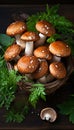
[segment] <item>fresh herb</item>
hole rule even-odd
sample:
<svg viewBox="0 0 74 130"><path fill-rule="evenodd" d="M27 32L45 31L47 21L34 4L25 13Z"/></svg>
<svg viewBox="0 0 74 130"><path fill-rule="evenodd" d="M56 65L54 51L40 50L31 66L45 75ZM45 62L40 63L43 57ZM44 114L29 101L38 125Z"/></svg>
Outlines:
<svg viewBox="0 0 74 130"><path fill-rule="evenodd" d="M30 89L31 92L29 97L29 101L34 108L36 107L37 103L40 98L44 100L45 101L46 101L46 97L45 88L43 84L37 83L38 84L33 84L31 90Z"/></svg>
<svg viewBox="0 0 74 130"><path fill-rule="evenodd" d="M70 96L69 99L61 104L58 105L58 107L60 111L61 114L69 116L69 121L73 123L74 125L74 96Z"/></svg>
<svg viewBox="0 0 74 130"><path fill-rule="evenodd" d="M6 112L8 113L5 115L6 121L7 122L15 122L19 123L23 122L23 121L25 118L29 110L28 106L25 105L21 110L22 111L17 111L14 109L13 108Z"/></svg>
<svg viewBox="0 0 74 130"><path fill-rule="evenodd" d="M0 107L5 106L6 110L7 109L9 108L11 103L14 99L15 98L15 94L17 87L17 81L18 83L20 79L21 81L21 76L16 74L18 73L17 72L13 70L9 70L8 72L8 69L6 67L5 61L1 60L0 63L1 63L0 66Z"/></svg>
<svg viewBox="0 0 74 130"><path fill-rule="evenodd" d="M50 43L53 41L58 40L58 38L60 38L60 40L62 40L68 43L72 50L72 54L74 55L74 25L70 20L63 16L62 16L58 13L60 5L58 4L56 5L55 5L51 7L50 8L47 4L46 9L46 10L42 12L39 12L28 17L27 22L27 24L28 30L35 31L37 31L35 27L35 26L37 22L37 21L41 20L45 20L51 23L52 23L52 24L55 28L57 35L60 35L60 37L57 37L56 38L53 36L49 37L51 38L48 37L47 42Z"/></svg>
<svg viewBox="0 0 74 130"><path fill-rule="evenodd" d="M61 39L61 38L60 34L54 34L46 40L48 41L46 42L50 43L56 41L57 39Z"/></svg>

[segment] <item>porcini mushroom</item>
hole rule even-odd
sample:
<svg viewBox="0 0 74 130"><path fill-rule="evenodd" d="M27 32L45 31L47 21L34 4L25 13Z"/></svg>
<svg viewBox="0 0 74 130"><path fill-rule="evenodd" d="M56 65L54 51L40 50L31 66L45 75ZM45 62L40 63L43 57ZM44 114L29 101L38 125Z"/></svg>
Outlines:
<svg viewBox="0 0 74 130"><path fill-rule="evenodd" d="M43 59L50 60L52 59L52 55L49 50L47 46L41 45L43 46L40 46L34 50L34 55L39 58Z"/></svg>
<svg viewBox="0 0 74 130"><path fill-rule="evenodd" d="M33 54L34 45L33 45L35 41L36 41L40 38L37 33L29 31L28 31L24 33L21 37L22 40L26 42L25 53L25 55L30 56Z"/></svg>
<svg viewBox="0 0 74 130"><path fill-rule="evenodd" d="M25 32L27 28L25 22L21 21L16 21L12 23L7 27L6 32L6 34L10 36L14 36L16 40L16 43L22 47L23 48L25 48L25 42L20 39L21 34Z"/></svg>
<svg viewBox="0 0 74 130"><path fill-rule="evenodd" d="M63 63L61 62L52 62L49 66L49 70L50 72L55 78L60 79L65 78L67 73L67 71Z"/></svg>
<svg viewBox="0 0 74 130"><path fill-rule="evenodd" d="M36 28L39 33L40 40L39 38L39 40L35 42L36 47L40 46L38 45L43 45L45 41L47 36L49 36L49 37L55 33L55 29L52 24L44 20L41 20L36 23Z"/></svg>
<svg viewBox="0 0 74 130"><path fill-rule="evenodd" d="M44 120L51 122L54 122L55 121L57 117L57 113L56 112L53 108L49 107L42 109L40 113L40 117L43 121Z"/></svg>
<svg viewBox="0 0 74 130"><path fill-rule="evenodd" d="M34 72L34 70L35 72L38 67L39 63L38 59L34 56L23 56L18 60L17 65L18 71L23 74L30 74Z"/></svg>
<svg viewBox="0 0 74 130"><path fill-rule="evenodd" d="M16 44L13 44L7 48L4 54L4 57L6 61L10 61L15 59L16 60L17 60L21 57L19 55L21 51L22 50L20 46Z"/></svg>

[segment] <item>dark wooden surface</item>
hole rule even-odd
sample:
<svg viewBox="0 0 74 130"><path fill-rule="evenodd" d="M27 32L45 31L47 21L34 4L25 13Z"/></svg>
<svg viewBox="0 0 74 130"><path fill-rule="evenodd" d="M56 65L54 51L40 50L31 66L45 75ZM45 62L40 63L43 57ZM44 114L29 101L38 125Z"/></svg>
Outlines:
<svg viewBox="0 0 74 130"><path fill-rule="evenodd" d="M69 79L65 84L65 85L61 87L61 88L51 95L49 96L47 96L47 100L46 102L40 101L39 102L37 108L35 110L31 110L27 117L26 118L23 122L23 123L20 124L16 123L5 123L5 121L3 117L5 110L3 109L0 110L0 128L1 130L4 129L8 129L6 130L10 129L13 130L11 129L18 130L16 129L25 130L50 130L48 129L53 130L53 129L58 130L74 130L74 126L70 121L69 123L68 117L60 114L58 108L57 109L57 104L61 103L68 98L68 95L74 93L74 83L73 78L74 80L74 74L71 74L70 78ZM20 11L24 11L25 13L32 14L39 11L44 11L44 10L46 6L44 5L0 5L0 33L5 33L6 28L10 22L14 21L13 20L11 16L12 16L12 14L16 12L16 13ZM39 114L42 108L47 107L49 106L49 107L53 107L56 111L58 115L58 116L57 120L53 123L52 124L41 120L39 116ZM71 20L73 23L74 21L74 5L72 4L62 4L64 5L60 5L60 9L59 12L60 14L65 16Z"/></svg>

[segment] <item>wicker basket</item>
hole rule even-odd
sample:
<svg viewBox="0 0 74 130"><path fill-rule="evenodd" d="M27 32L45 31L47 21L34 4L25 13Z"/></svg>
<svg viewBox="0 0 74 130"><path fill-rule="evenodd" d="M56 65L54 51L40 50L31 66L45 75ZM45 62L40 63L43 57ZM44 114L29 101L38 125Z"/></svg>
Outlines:
<svg viewBox="0 0 74 130"><path fill-rule="evenodd" d="M48 95L54 92L58 89L63 85L64 85L69 78L69 77L71 74L73 70L73 66L72 57L70 56L66 58L65 59L65 63L67 71L67 76L63 79L58 80L60 79L56 79L49 83L44 84L45 88L45 91ZM20 93L21 92L24 93L24 91L28 93L29 93L32 86L32 83L30 82L24 82L22 81L18 83L19 87L19 89L21 89Z"/></svg>

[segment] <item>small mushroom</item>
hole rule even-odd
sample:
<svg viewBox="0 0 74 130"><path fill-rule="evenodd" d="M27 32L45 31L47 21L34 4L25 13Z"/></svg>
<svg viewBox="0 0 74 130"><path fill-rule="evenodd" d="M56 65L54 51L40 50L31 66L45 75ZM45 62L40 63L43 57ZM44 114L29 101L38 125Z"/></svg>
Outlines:
<svg viewBox="0 0 74 130"><path fill-rule="evenodd" d="M10 36L14 36L16 40L16 43L19 45L23 48L25 48L25 42L20 39L22 33L26 31L27 28L25 22L21 21L17 21L12 23L7 27L6 32L6 34Z"/></svg>
<svg viewBox="0 0 74 130"><path fill-rule="evenodd" d="M39 30L39 35L40 39L39 40L35 42L35 46L38 47L39 45L43 45L48 35L49 36L50 36L54 34L55 33L55 29L52 24L44 20L40 20L42 21L38 21L36 24L36 28L38 32Z"/></svg>
<svg viewBox="0 0 74 130"><path fill-rule="evenodd" d="M34 50L34 55L39 58L43 59L50 60L52 59L52 55L49 50L47 46L43 46L43 45L39 47Z"/></svg>
<svg viewBox="0 0 74 130"><path fill-rule="evenodd" d="M49 70L52 76L53 75L55 78L60 79L65 78L67 73L67 71L63 63L61 62L52 62L49 66Z"/></svg>
<svg viewBox="0 0 74 130"><path fill-rule="evenodd" d="M40 117L43 121L44 120L51 122L54 122L55 121L57 117L57 113L56 112L53 108L49 107L42 109L40 113Z"/></svg>
<svg viewBox="0 0 74 130"><path fill-rule="evenodd" d="M25 55L30 56L33 54L34 46L35 45L33 45L35 41L36 41L40 38L37 33L28 31L24 33L21 37L22 40L26 42L25 53Z"/></svg>
<svg viewBox="0 0 74 130"><path fill-rule="evenodd" d="M38 69L39 63L38 59L34 56L23 56L18 60L17 65L18 71L23 74L30 74L34 72L35 70L36 72L37 67Z"/></svg>
<svg viewBox="0 0 74 130"><path fill-rule="evenodd" d="M65 42L61 41L54 41L56 42L52 42L49 46L49 51L54 55L58 57L66 57L70 55L71 53L71 47L70 49L69 44L68 46Z"/></svg>
<svg viewBox="0 0 74 130"><path fill-rule="evenodd" d="M18 44L13 44L7 48L4 54L4 57L6 61L8 61L15 60L15 61L19 59L21 57L19 55L22 49L21 48Z"/></svg>

